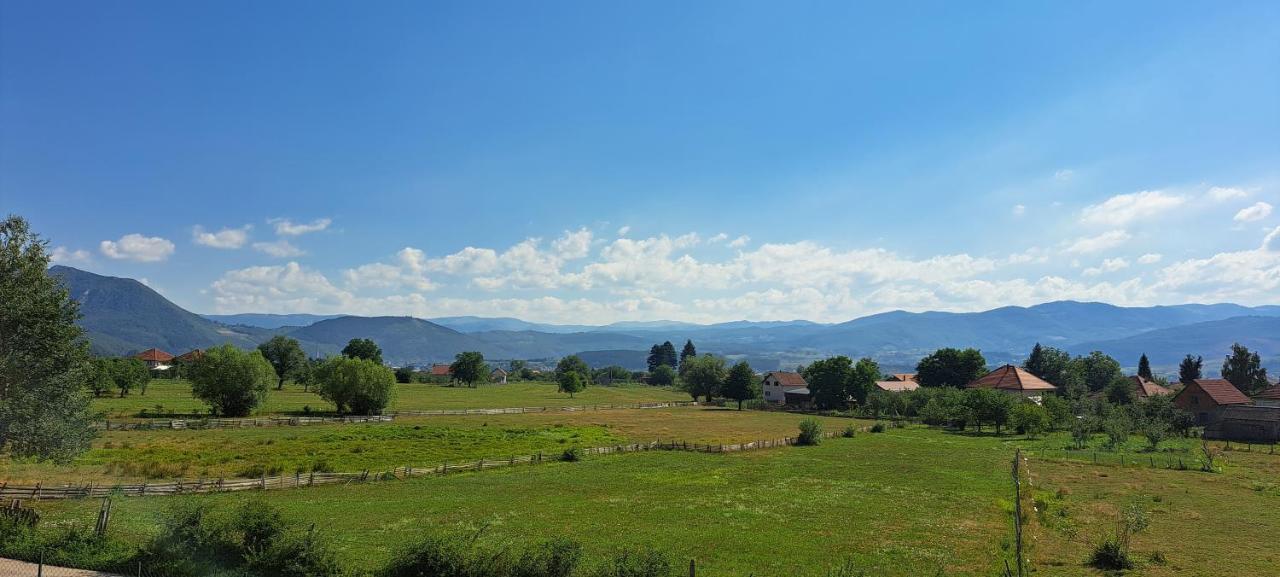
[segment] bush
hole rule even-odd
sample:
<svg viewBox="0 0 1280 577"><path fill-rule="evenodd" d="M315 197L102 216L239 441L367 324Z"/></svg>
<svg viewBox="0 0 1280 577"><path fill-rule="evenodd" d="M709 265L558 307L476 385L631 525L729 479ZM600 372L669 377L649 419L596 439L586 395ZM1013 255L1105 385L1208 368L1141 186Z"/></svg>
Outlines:
<svg viewBox="0 0 1280 577"><path fill-rule="evenodd" d="M325 361L316 371L317 382L315 390L321 397L335 404L336 410L340 413L349 410L353 413L367 415L380 413L390 403L394 390L395 376L393 371L377 362L365 359L346 357L333 357Z"/></svg>
<svg viewBox="0 0 1280 577"><path fill-rule="evenodd" d="M876 422L870 429L870 433L881 433L885 432L886 428L883 422Z"/></svg>
<svg viewBox="0 0 1280 577"><path fill-rule="evenodd" d="M581 448L577 447L572 447L564 450L560 460L570 462L576 462L582 460L584 454Z"/></svg>
<svg viewBox="0 0 1280 577"><path fill-rule="evenodd" d="M278 510L270 504L260 500L255 499L246 502L240 507L237 515L232 523L232 529L240 534L240 547L246 551L262 551L272 545L284 532L285 524Z"/></svg>
<svg viewBox="0 0 1280 577"><path fill-rule="evenodd" d="M475 544L479 535L466 539L459 537L432 535L400 551L380 574L382 577L569 577L576 571L581 557L581 548L578 543L565 539L555 539L517 555L504 551L492 551Z"/></svg>
<svg viewBox="0 0 1280 577"><path fill-rule="evenodd" d="M822 425L818 420L811 418L806 418L800 422L799 427L800 433L796 444L808 446L817 445L821 442L822 436Z"/></svg>
<svg viewBox="0 0 1280 577"><path fill-rule="evenodd" d="M1122 410L1114 409L1104 422L1104 430L1108 439L1107 447L1111 450L1116 450L1123 447L1127 442L1132 431L1132 423L1126 414Z"/></svg>
<svg viewBox="0 0 1280 577"><path fill-rule="evenodd" d="M591 573L591 577L671 577L674 573L672 565L668 558L660 552L651 549L637 552L625 552L615 556L611 562L600 567Z"/></svg>
<svg viewBox="0 0 1280 577"><path fill-rule="evenodd" d="M842 432L842 437L849 438L853 438L856 434L856 428L851 424L846 426Z"/></svg>
<svg viewBox="0 0 1280 577"><path fill-rule="evenodd" d="M1160 443L1166 439L1168 435L1168 427L1164 422L1153 421L1145 424L1143 429L1143 433L1148 442L1148 450L1155 451L1159 450Z"/></svg>
<svg viewBox="0 0 1280 577"><path fill-rule="evenodd" d="M245 551L244 556L247 567L259 574L283 577L335 577L343 574L336 556L326 542L319 540L313 526L304 533L281 533L274 536L265 549Z"/></svg>
<svg viewBox="0 0 1280 577"><path fill-rule="evenodd" d="M1136 564L1130 554L1130 543L1133 535L1142 532L1147 528L1149 523L1147 514L1136 502L1125 507L1121 512L1114 533L1103 538L1095 547L1089 559L1089 564L1099 569L1115 571L1133 569Z"/></svg>
<svg viewBox="0 0 1280 577"><path fill-rule="evenodd" d="M1051 417L1049 411L1043 407L1026 401L1014 407L1010 416L1010 424L1019 433L1032 437L1036 437L1051 428Z"/></svg>

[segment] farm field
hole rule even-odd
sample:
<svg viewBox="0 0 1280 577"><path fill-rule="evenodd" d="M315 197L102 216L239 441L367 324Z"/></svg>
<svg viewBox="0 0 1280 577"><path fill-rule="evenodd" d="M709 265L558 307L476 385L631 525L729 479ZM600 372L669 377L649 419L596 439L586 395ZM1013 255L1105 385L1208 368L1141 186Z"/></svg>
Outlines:
<svg viewBox="0 0 1280 577"><path fill-rule="evenodd" d="M396 384L396 392L388 411L523 407L558 407L690 400L688 394L667 388L638 385L592 386L572 397L558 391L554 382L514 382L506 385L481 385L476 388L452 387L436 384ZM158 379L151 382L144 396L137 389L125 397L103 396L93 400L93 410L111 419L134 418L149 415L207 416L207 405L191 396L190 384L182 380ZM331 405L312 392L304 392L300 386L290 383L282 390L271 389L265 401L256 414L303 414L308 407L313 413L327 413L333 410Z"/></svg>
<svg viewBox="0 0 1280 577"><path fill-rule="evenodd" d="M531 545L559 535L581 541L589 558L603 559L623 547L655 547L678 559L697 558L700 575L817 575L847 560L869 575L996 575L1011 541L1009 466L1016 440L954 434L918 427L826 440L822 445L719 455L659 452L593 457L579 463L560 463L340 487L166 498L116 498L113 532L139 542L153 531L156 519L181 500L196 500L222 515L246 499L269 499L291 520L321 525L354 571L384 562L398 547L434 530L468 535L484 527L483 539ZM1134 538L1134 550L1145 559L1158 552L1164 563L1146 562L1138 575L1268 575L1280 561L1271 541L1280 527L1280 456L1230 451L1223 473L1108 466L1031 457L1028 464L1038 510L1028 532L1035 575L1093 575L1083 561L1094 543L1113 526L1117 508L1134 501L1151 513L1150 529ZM49 523L91 522L98 505L94 500L37 503Z"/></svg>
<svg viewBox="0 0 1280 577"><path fill-rule="evenodd" d="M683 407L666 409L626 409L587 412L427 417L401 417L390 423L196 430L110 430L94 441L93 448L68 466L0 460L0 480L16 484L52 483L121 482L182 478L251 477L313 471L357 472L366 469L377 471L402 466L433 466L442 462L495 458L538 453L558 454L570 447L590 447L666 439L702 443L731 443L795 435L799 417L791 414L703 407ZM850 421L846 419L827 418L829 430L838 430Z"/></svg>

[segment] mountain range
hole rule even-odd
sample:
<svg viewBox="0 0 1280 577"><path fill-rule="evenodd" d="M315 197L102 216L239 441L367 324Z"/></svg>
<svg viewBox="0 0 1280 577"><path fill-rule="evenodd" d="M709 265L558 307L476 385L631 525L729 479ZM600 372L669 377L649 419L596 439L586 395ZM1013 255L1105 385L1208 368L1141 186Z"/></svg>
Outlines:
<svg viewBox="0 0 1280 577"><path fill-rule="evenodd" d="M760 368L788 366L830 354L874 357L887 368L908 370L920 357L943 346L980 348L991 364L1020 360L1036 341L1080 354L1100 349L1132 367L1144 352L1156 367L1173 368L1185 353L1204 355L1211 370L1234 341L1261 352L1267 366L1280 368L1280 306L1247 307L1233 304L1122 307L1101 303L1058 301L1027 307L1007 307L972 313L892 311L833 324L806 321L732 322L704 325L675 321L623 322L600 326L534 323L513 318L459 317L436 318L250 314L201 316L185 310L136 280L94 274L66 266L53 266L49 273L61 278L81 307L82 324L95 353L120 356L155 346L176 353L226 342L246 348L280 333L298 339L310 355L336 354L352 338L372 338L383 348L385 360L393 364L424 364L451 360L457 352L475 350L492 359L553 359L581 351L598 363L613 362L640 369L649 346L658 342L693 340L702 351L749 359Z"/></svg>

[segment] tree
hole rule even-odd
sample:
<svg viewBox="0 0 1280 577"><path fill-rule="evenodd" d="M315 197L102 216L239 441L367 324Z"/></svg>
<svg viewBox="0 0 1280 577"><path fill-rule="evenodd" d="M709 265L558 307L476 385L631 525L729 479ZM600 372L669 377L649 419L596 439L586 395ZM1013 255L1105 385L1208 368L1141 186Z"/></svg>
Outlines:
<svg viewBox="0 0 1280 577"><path fill-rule="evenodd" d="M1132 405L1136 400L1135 384L1129 378L1123 377L1117 377L1104 388L1104 396L1108 402L1117 405Z"/></svg>
<svg viewBox="0 0 1280 577"><path fill-rule="evenodd" d="M286 379L296 380L297 374L303 369L307 362L307 357L297 340L283 335L277 335L257 346L263 356L272 366L278 378L277 390L282 390Z"/></svg>
<svg viewBox="0 0 1280 577"><path fill-rule="evenodd" d="M455 357L455 361L449 366L452 377L470 387L474 387L476 383L486 380L489 372L481 352L459 352Z"/></svg>
<svg viewBox="0 0 1280 577"><path fill-rule="evenodd" d="M652 373L660 366L662 366L662 354L661 345L655 344L652 345L648 356L646 360L648 372Z"/></svg>
<svg viewBox="0 0 1280 577"><path fill-rule="evenodd" d="M649 384L657 386L671 386L675 384L677 376L676 372L671 367L664 365L658 365L649 375Z"/></svg>
<svg viewBox="0 0 1280 577"><path fill-rule="evenodd" d="M1113 358L1099 351L1093 351L1089 355L1075 358L1073 362L1080 375L1086 388L1091 392L1101 391L1118 378L1123 377L1120 363Z"/></svg>
<svg viewBox="0 0 1280 577"><path fill-rule="evenodd" d="M682 349L679 356L679 362L682 366L686 360L691 357L697 356L696 349L690 338L688 339Z"/></svg>
<svg viewBox="0 0 1280 577"><path fill-rule="evenodd" d="M679 364L676 351L674 345L669 341L665 341L660 347L661 363L678 370L679 368Z"/></svg>
<svg viewBox="0 0 1280 577"><path fill-rule="evenodd" d="M569 371L558 375L557 380L559 392L569 393L570 398L573 398L574 394L585 389L586 385L586 380L581 373L574 371Z"/></svg>
<svg viewBox="0 0 1280 577"><path fill-rule="evenodd" d="M865 405L869 395L875 388L875 383L881 379L880 368L874 360L865 357L858 360L850 374L846 384L846 394L850 397L860 406Z"/></svg>
<svg viewBox="0 0 1280 577"><path fill-rule="evenodd" d="M1138 376L1149 381L1154 381L1154 376L1151 370L1148 357L1143 353L1140 358L1137 372Z"/></svg>
<svg viewBox="0 0 1280 577"><path fill-rule="evenodd" d="M341 354L346 357L370 360L378 364L383 364L382 351L378 345L370 339L354 338L342 349Z"/></svg>
<svg viewBox="0 0 1280 577"><path fill-rule="evenodd" d="M412 366L405 366L397 367L394 371L396 382L400 384L406 384L414 382L415 372Z"/></svg>
<svg viewBox="0 0 1280 577"><path fill-rule="evenodd" d="M114 387L114 380L112 374L112 359L99 358L93 360L92 367L92 373L89 378L88 386L94 397L100 397Z"/></svg>
<svg viewBox="0 0 1280 577"><path fill-rule="evenodd" d="M737 401L739 410L741 410L743 401L759 398L761 394L760 382L755 376L754 372L746 361L740 361L731 367L724 381L723 392L724 397Z"/></svg>
<svg viewBox="0 0 1280 577"><path fill-rule="evenodd" d="M917 381L924 387L932 387L947 386L960 388L982 376L986 371L986 361L979 350L970 348L962 350L953 348L943 348L924 358L916 365Z"/></svg>
<svg viewBox="0 0 1280 577"><path fill-rule="evenodd" d="M340 413L348 412L367 415L381 413L392 399L394 392L395 376L393 371L380 363L369 359L341 356L330 358L323 362L317 370L317 379L316 392L327 401L334 403L336 411Z"/></svg>
<svg viewBox="0 0 1280 577"><path fill-rule="evenodd" d="M965 391L965 405L969 408L979 432L983 422L992 423L998 434L1008 421L1013 405L1013 397L992 389L974 389Z"/></svg>
<svg viewBox="0 0 1280 577"><path fill-rule="evenodd" d="M191 368L192 394L209 405L215 414L231 417L245 417L265 399L271 384L275 381L276 375L270 364L258 350L244 351L229 344L224 344L206 350L204 355L193 363Z"/></svg>
<svg viewBox="0 0 1280 577"><path fill-rule="evenodd" d="M151 378L149 369L142 360L134 358L118 358L111 361L111 377L115 387L119 389L121 398L127 396L128 392L135 388L144 388Z"/></svg>
<svg viewBox="0 0 1280 577"><path fill-rule="evenodd" d="M92 427L86 388L92 369L86 343L82 339L83 331L74 323L79 317L79 307L58 280L47 273L49 262L46 242L30 231L26 220L16 216L10 216L0 223L0 450L17 457L31 457L63 462L88 449L95 432Z"/></svg>
<svg viewBox="0 0 1280 577"><path fill-rule="evenodd" d="M527 362L523 360L511 360L509 363L509 374L513 377L523 378L523 373L527 366Z"/></svg>
<svg viewBox="0 0 1280 577"><path fill-rule="evenodd" d="M1052 427L1052 421L1051 414L1045 407L1028 402L1016 404L1010 412L1010 424L1017 432L1035 438Z"/></svg>
<svg viewBox="0 0 1280 577"><path fill-rule="evenodd" d="M708 354L689 357L680 369L680 377L682 381L684 390L695 400L700 396L704 397L709 403L713 397L720 394L726 374L725 359Z"/></svg>
<svg viewBox="0 0 1280 577"><path fill-rule="evenodd" d="M807 367L804 374L810 392L810 396L815 407L821 409L848 409L849 384L852 379L853 369L853 361L847 357L842 355L816 361Z"/></svg>
<svg viewBox="0 0 1280 577"><path fill-rule="evenodd" d="M1203 361L1202 357L1188 354L1181 362L1179 368L1179 381L1184 384L1189 384L1193 381L1202 378L1202 371Z"/></svg>
<svg viewBox="0 0 1280 577"><path fill-rule="evenodd" d="M1245 394L1251 394L1261 391L1269 386L1266 369L1261 366L1260 355L1256 352L1250 352L1248 348L1235 342L1231 348L1231 353L1225 358L1221 371L1222 378L1230 382Z"/></svg>
<svg viewBox="0 0 1280 577"><path fill-rule="evenodd" d="M1078 377L1078 373L1072 370L1070 353L1053 347L1046 347L1037 343L1027 361L1023 363L1023 368L1040 378L1058 387L1062 390L1070 390L1081 384Z"/></svg>

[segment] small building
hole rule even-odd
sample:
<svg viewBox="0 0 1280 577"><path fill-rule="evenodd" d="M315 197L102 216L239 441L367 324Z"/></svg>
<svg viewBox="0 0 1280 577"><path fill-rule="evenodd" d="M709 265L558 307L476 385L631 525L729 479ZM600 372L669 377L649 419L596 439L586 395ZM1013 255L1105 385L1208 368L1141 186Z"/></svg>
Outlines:
<svg viewBox="0 0 1280 577"><path fill-rule="evenodd" d="M807 387L797 387L786 389L783 394L784 398L784 404L789 407L804 408L810 408L812 405L812 398L811 393Z"/></svg>
<svg viewBox="0 0 1280 577"><path fill-rule="evenodd" d="M1268 407L1280 407L1280 386L1272 386L1252 396L1254 405Z"/></svg>
<svg viewBox="0 0 1280 577"><path fill-rule="evenodd" d="M443 377L447 378L451 376L451 365L447 364L435 364L430 368L429 375L433 377Z"/></svg>
<svg viewBox="0 0 1280 577"><path fill-rule="evenodd" d="M896 392L913 391L919 388L919 384L913 380L889 380L885 381L877 381L875 384L879 390L887 392Z"/></svg>
<svg viewBox="0 0 1280 577"><path fill-rule="evenodd" d="M1226 379L1197 379L1185 384L1182 390L1173 399L1174 405L1193 414L1197 425L1207 425L1217 420L1219 412L1225 407L1236 405L1248 405L1253 402Z"/></svg>
<svg viewBox="0 0 1280 577"><path fill-rule="evenodd" d="M151 348L135 355L134 358L140 359L147 365L148 369L157 370L164 370L168 369L175 356L165 351L155 348Z"/></svg>
<svg viewBox="0 0 1280 577"><path fill-rule="evenodd" d="M192 350L177 356L175 360L179 362L188 363L192 363L204 357L204 351L200 349L194 349Z"/></svg>
<svg viewBox="0 0 1280 577"><path fill-rule="evenodd" d="M1168 395L1173 393L1170 389L1154 381L1149 380L1137 375L1135 375L1129 378L1134 384L1135 397L1139 399L1143 399L1161 395Z"/></svg>
<svg viewBox="0 0 1280 577"><path fill-rule="evenodd" d="M1203 438L1253 443L1271 443L1280 442L1280 406L1263 406L1235 404L1220 407L1213 421L1205 426Z"/></svg>
<svg viewBox="0 0 1280 577"><path fill-rule="evenodd" d="M507 371L499 367L493 370L490 375L490 383L507 384L508 375Z"/></svg>
<svg viewBox="0 0 1280 577"><path fill-rule="evenodd" d="M1023 397L1039 403L1045 394L1056 391L1057 387L1037 377L1024 369L1010 364L1006 364L967 384L965 388L974 389L993 389L1002 392Z"/></svg>
<svg viewBox="0 0 1280 577"><path fill-rule="evenodd" d="M904 382L917 382L916 375L915 373L900 373L890 375L888 379L889 381Z"/></svg>
<svg viewBox="0 0 1280 577"><path fill-rule="evenodd" d="M786 392L789 390L807 387L807 383L800 373L780 371L772 371L765 374L762 380L762 387L763 399L768 402L781 403L787 403ZM806 388L805 395L809 394Z"/></svg>

